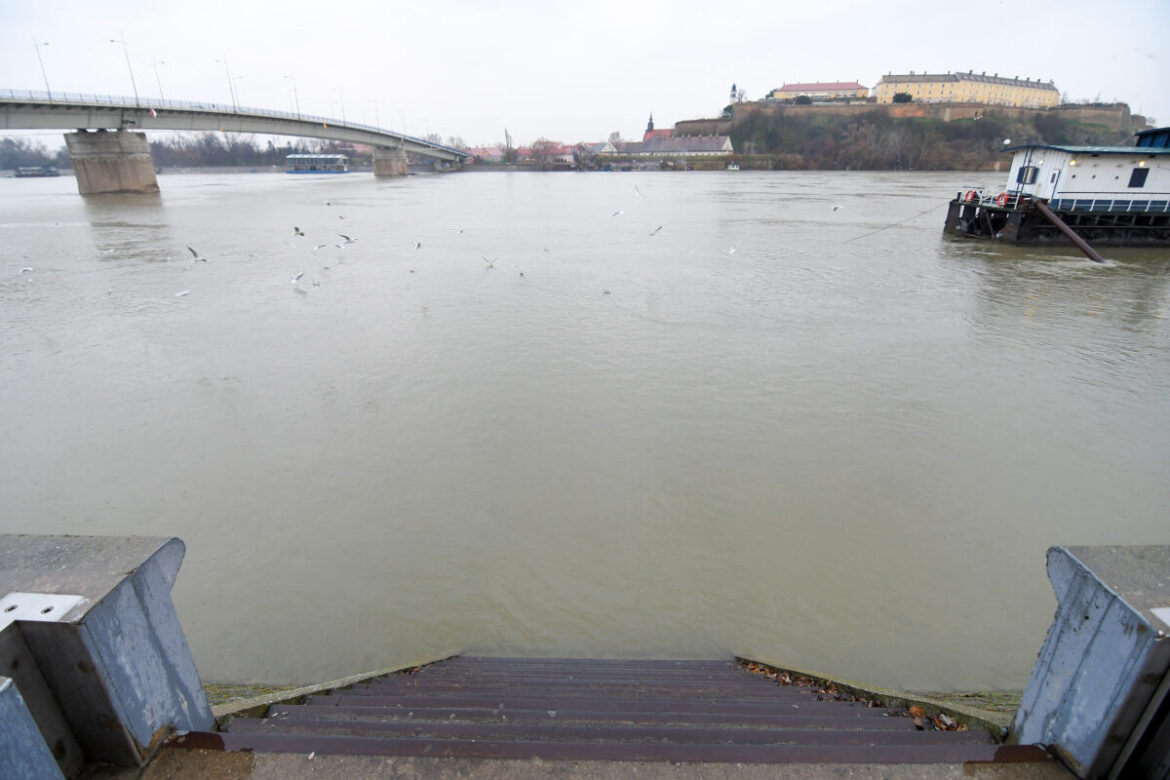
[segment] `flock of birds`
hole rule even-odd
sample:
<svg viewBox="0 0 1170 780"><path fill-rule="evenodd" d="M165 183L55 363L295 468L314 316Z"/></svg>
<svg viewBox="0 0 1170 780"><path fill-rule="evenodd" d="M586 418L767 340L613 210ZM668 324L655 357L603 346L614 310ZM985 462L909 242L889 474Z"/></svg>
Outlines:
<svg viewBox="0 0 1170 780"><path fill-rule="evenodd" d="M358 241L356 237L338 232L338 240L332 244L336 249L341 250ZM208 258L188 244L187 249L191 256L191 263L208 262ZM290 247L297 248L296 239L308 238L308 234L298 225L292 225L294 242ZM484 270L489 271L495 270L498 257L483 256ZM289 277L290 284L299 285L305 276L305 270L299 270ZM664 229L665 225L660 224L649 230L648 237L655 237ZM312 251L316 253L328 247L329 243L314 243ZM614 218L622 216L626 212L620 208L613 211L610 216ZM416 252L424 247L421 241L416 240L411 243ZM634 185L635 194L639 198L646 198L639 187ZM737 251L737 245L733 245L724 252L730 256ZM183 290L175 294L176 298L190 295L190 290ZM454 233L461 236L464 232L464 227L455 227ZM517 267L518 277L526 278L525 271ZM607 296L612 294L609 289L603 289L601 294ZM312 281L313 286L321 287L320 279ZM330 201L324 201L326 207L334 204ZM410 266L409 273L414 274L416 269ZM341 221L347 218L343 215L337 215ZM329 270L331 266L325 265L321 270ZM542 250L548 254L547 247Z"/></svg>
<svg viewBox="0 0 1170 780"><path fill-rule="evenodd" d="M336 233L337 240L331 243L338 250L342 250L358 241L356 237L343 233ZM308 234L298 225L292 225L294 242L290 246L295 249L300 245L298 240L307 238ZM187 245L186 248L190 254L192 263L209 262L208 257L204 256L193 246ZM495 270L498 257L482 256L485 271ZM299 285L307 274L303 269L295 272L289 278L289 282L294 285ZM319 242L312 245L312 252L317 253L331 245L329 242ZM658 235L666 225L659 224L648 231L648 236L652 238ZM727 255L734 255L738 250L738 244L733 244L722 252ZM618 208L609 213L611 218L619 218L625 214L624 209ZM186 297L192 293L188 288L175 293L175 297ZM416 252L424 249L421 241L415 240L411 243ZM28 266L20 268L20 274L31 274L35 268ZM634 185L635 195L639 198L646 198L638 186ZM465 228L457 227L453 229L456 235L463 235ZM519 278L527 278L524 270L516 268ZM312 286L321 287L321 279L313 279ZM611 295L611 291L607 288L600 291L603 296ZM843 208L839 205L832 205L832 211L836 212ZM329 265L323 265L320 270L325 271L331 270ZM408 272L414 275L416 268L408 267ZM324 206L332 206L334 202L326 200ZM346 216L338 214L338 219L342 221L346 220ZM543 251L548 254L549 249L545 247ZM115 250L104 250L110 252Z"/></svg>

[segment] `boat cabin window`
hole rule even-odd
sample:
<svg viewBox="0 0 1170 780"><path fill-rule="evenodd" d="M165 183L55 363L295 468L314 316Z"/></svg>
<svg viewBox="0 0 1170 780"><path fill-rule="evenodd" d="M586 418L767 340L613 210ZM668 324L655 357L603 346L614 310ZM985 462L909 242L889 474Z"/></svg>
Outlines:
<svg viewBox="0 0 1170 780"><path fill-rule="evenodd" d="M1036 166L1022 166L1019 170L1017 176L1017 183L1024 184L1034 184L1037 179L1039 168Z"/></svg>
<svg viewBox="0 0 1170 780"><path fill-rule="evenodd" d="M1132 172L1128 187L1133 188L1138 188L1143 187L1149 172L1149 168L1135 168Z"/></svg>

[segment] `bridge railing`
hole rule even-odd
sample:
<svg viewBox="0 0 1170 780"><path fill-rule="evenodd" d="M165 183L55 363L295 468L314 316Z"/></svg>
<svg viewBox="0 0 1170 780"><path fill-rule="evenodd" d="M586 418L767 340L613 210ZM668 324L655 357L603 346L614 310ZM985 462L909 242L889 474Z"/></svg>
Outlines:
<svg viewBox="0 0 1170 780"><path fill-rule="evenodd" d="M274 119L284 119L358 130L387 135L420 145L466 155L465 151L379 127L318 116L290 112L205 102L184 101L158 98L134 98L122 96L64 92L46 92L10 89L0 89L0 100L25 101L58 105L126 108L139 110L164 109L201 112Z"/></svg>

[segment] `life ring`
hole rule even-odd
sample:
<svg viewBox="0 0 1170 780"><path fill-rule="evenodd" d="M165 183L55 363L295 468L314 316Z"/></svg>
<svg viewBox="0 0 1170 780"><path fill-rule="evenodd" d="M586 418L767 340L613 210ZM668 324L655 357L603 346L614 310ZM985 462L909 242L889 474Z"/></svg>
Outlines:
<svg viewBox="0 0 1170 780"><path fill-rule="evenodd" d="M964 201L971 202L975 200L978 194L973 190L968 190L964 197Z"/></svg>
<svg viewBox="0 0 1170 780"><path fill-rule="evenodd" d="M1009 194L1006 192L1002 192L996 199L996 203L1001 207L1005 207L1009 199Z"/></svg>

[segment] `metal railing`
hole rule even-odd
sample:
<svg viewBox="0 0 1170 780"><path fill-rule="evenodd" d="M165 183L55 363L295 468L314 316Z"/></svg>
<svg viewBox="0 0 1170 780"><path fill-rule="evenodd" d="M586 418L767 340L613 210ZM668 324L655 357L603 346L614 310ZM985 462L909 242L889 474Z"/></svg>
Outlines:
<svg viewBox="0 0 1170 780"><path fill-rule="evenodd" d="M1159 200L1155 199L1139 200L1133 199L1062 198L1049 201L1050 207L1056 210L1067 211L1113 212L1132 213L1136 212L1147 213L1170 213L1170 200Z"/></svg>
<svg viewBox="0 0 1170 780"><path fill-rule="evenodd" d="M167 99L133 98L122 96L75 93L55 91L51 93L26 90L0 89L0 101L41 103L57 106L83 106L103 108L124 108L147 111L154 109L222 114L234 116L295 121L369 132L390 136L424 146L470 156L462 150L375 126L338 120L326 117L266 109L241 107L209 102L198 102Z"/></svg>
<svg viewBox="0 0 1170 780"><path fill-rule="evenodd" d="M1109 213L1170 213L1170 199L1077 198L1056 198L1048 201L1049 208L1058 211L1067 211ZM1030 197L1024 193L1006 192L987 194L981 189L969 189L956 194L958 200L970 205L1010 209L1018 207L1022 201Z"/></svg>

